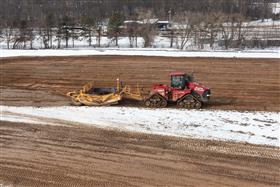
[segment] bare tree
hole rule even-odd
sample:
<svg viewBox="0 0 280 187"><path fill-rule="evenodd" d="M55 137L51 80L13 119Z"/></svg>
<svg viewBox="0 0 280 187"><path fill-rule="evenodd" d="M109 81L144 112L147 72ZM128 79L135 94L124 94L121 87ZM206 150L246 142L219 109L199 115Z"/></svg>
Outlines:
<svg viewBox="0 0 280 187"><path fill-rule="evenodd" d="M53 46L53 36L54 32L53 30L56 25L55 19L53 14L52 13L48 13L48 14L44 20L42 24L42 28L40 29L40 33L43 41L44 47L45 48L52 48Z"/></svg>
<svg viewBox="0 0 280 187"><path fill-rule="evenodd" d="M196 16L197 16L197 14L190 12L183 12L185 13L178 14L174 17L175 27L177 27L180 43L179 47L181 50L185 48L187 43L191 40L192 36L195 34L196 26L201 23L199 23Z"/></svg>
<svg viewBox="0 0 280 187"><path fill-rule="evenodd" d="M194 33L195 39L194 37L194 42L197 48L202 49L204 48L204 45L208 36L209 29L208 28L209 25L208 24L205 20L205 15L201 13L197 12L199 13L194 13L190 16L194 17L191 20L191 24L194 25Z"/></svg>
<svg viewBox="0 0 280 187"><path fill-rule="evenodd" d="M125 31L124 33L128 36L129 40L129 45L131 48L135 46L136 47L137 47L138 37L139 36L141 35L142 27L143 22L135 20L128 20L130 21L125 21L124 24L124 31Z"/></svg>
<svg viewBox="0 0 280 187"><path fill-rule="evenodd" d="M3 33L3 38L6 42L7 49L10 49L10 44L12 41L14 34L14 27L13 29L12 25L6 25L4 29L3 28L3 32L2 35Z"/></svg>
<svg viewBox="0 0 280 187"><path fill-rule="evenodd" d="M139 9L137 10L138 14L138 19L141 20L141 24L139 30L137 30L142 38L143 38L144 42L144 47L151 47L155 37L156 33L155 22L156 24L157 19L155 19L155 17L152 11L151 10L147 10Z"/></svg>
<svg viewBox="0 0 280 187"><path fill-rule="evenodd" d="M98 25L97 31L96 42L97 40L96 44L97 42L97 47L100 47L101 45L102 30L102 26L100 25Z"/></svg>
<svg viewBox="0 0 280 187"><path fill-rule="evenodd" d="M229 14L231 15L222 14L220 18L220 23L222 38L224 42L224 46L226 50L227 49L232 45L233 41L235 41L237 42L236 47L241 47L243 41L246 33L247 31L248 23L247 25L244 18L241 14L237 13L235 14Z"/></svg>
<svg viewBox="0 0 280 187"><path fill-rule="evenodd" d="M56 32L62 36L62 39L65 39L65 46L67 49L69 45L69 41L71 38L72 31L71 31L75 23L74 20L74 18L70 16L66 15L65 14L61 21L59 29L60 31L58 32Z"/></svg>
<svg viewBox="0 0 280 187"><path fill-rule="evenodd" d="M57 43L57 48L60 49L61 47L61 42L64 36L63 31L63 30L59 28L57 29L56 29L55 33L56 39L55 40Z"/></svg>
<svg viewBox="0 0 280 187"><path fill-rule="evenodd" d="M92 46L92 42L93 32L95 29L95 24L96 26L95 20L91 17L87 16L83 16L85 17L82 17L81 24L83 28L82 28L84 32L83 32L82 36L83 36L88 39L89 46Z"/></svg>
<svg viewBox="0 0 280 187"><path fill-rule="evenodd" d="M49 46L49 40L47 36L47 30L46 32L45 28L40 28L39 33L41 39L45 49L51 48Z"/></svg>
<svg viewBox="0 0 280 187"><path fill-rule="evenodd" d="M220 29L219 25L221 21L220 22L220 18L222 14L221 12L213 12L215 13L210 13L207 15L205 15L205 32L206 32L209 39L210 48L214 49L214 44L217 37L220 31Z"/></svg>
<svg viewBox="0 0 280 187"><path fill-rule="evenodd" d="M27 31L27 39L29 42L30 49L33 49L33 42L35 38L35 32L33 28L34 27L29 27Z"/></svg>
<svg viewBox="0 0 280 187"><path fill-rule="evenodd" d="M223 41L223 46L224 44L225 49L228 49L232 42L235 36L234 36L236 29L235 20L234 22L234 17L232 15L222 14L221 16L221 20L220 24L222 37Z"/></svg>
<svg viewBox="0 0 280 187"><path fill-rule="evenodd" d="M236 17L235 21L236 19L237 35L237 44L236 44L238 48L243 48L243 47L245 44L245 38L247 34L248 30L250 26L250 24L242 14L236 14L235 17Z"/></svg>
<svg viewBox="0 0 280 187"><path fill-rule="evenodd" d="M18 31L13 40L14 44L13 42L13 49L20 48L24 48L25 50L27 42L29 39L30 33L29 35L30 29L28 27L28 22L25 20L20 20L18 23L18 27L17 31Z"/></svg>

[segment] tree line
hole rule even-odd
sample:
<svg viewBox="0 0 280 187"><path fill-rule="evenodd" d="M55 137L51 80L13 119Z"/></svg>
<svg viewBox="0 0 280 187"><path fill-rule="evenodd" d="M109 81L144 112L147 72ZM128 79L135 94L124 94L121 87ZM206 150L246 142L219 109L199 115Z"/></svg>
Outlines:
<svg viewBox="0 0 280 187"><path fill-rule="evenodd" d="M54 23L57 24L62 23L65 16L69 17L71 21L77 24L80 23L83 17L93 17L97 22L109 17L114 12L122 12L122 15L126 20L137 16L137 9L150 9L155 15L157 17L161 19L167 19L169 9L173 15L178 13L187 11L208 13L213 12L221 12L230 14L235 13L240 13L245 17L251 19L264 19L272 16L268 6L273 2L278 2L278 0L171 0L102 0L34 0L0 0L1 5L0 10L1 25L7 21L26 20L38 24L43 23L47 16L52 15L55 19Z"/></svg>
<svg viewBox="0 0 280 187"><path fill-rule="evenodd" d="M61 41L66 41L66 47L68 47L70 37L74 43L75 37L82 36L88 40L89 46L91 46L93 35L97 38L97 45L100 45L100 39L102 35L102 27L104 24L108 26L106 33L110 38L114 38L117 46L119 36L124 35L128 36L130 43L137 42L138 37L144 38L144 47L150 46L154 37L157 33L153 25L148 22L140 24L130 24L124 29L121 28L124 20L142 20L156 18L164 20L172 19L173 22L180 23L177 29L170 28L168 34L170 38L170 46L173 47L174 37L180 38L179 44L179 48L184 48L191 38L195 38L195 42L203 43L202 40L209 40L211 47L214 43L217 35L222 34L224 45L228 48L232 42L237 39L241 44L244 37L245 31L243 22L251 20L272 18L277 19L277 15L272 14L270 4L278 0L171 0L82 0L0 0L0 35L7 43L8 49L12 41L12 48L25 48L27 44L32 49L34 38L38 35L41 37L45 48L52 48L53 44L53 37L55 37L56 47L61 48ZM75 34L76 30L80 30L79 35Z"/></svg>

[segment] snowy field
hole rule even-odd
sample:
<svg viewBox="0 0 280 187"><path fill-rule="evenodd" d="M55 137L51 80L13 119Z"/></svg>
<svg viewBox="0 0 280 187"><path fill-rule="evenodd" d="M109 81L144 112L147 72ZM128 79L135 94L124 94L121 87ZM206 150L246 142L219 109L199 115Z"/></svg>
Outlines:
<svg viewBox="0 0 280 187"><path fill-rule="evenodd" d="M52 49L46 50L14 50L0 49L0 58L7 57L32 56L76 56L99 55L115 55L138 56L153 56L174 57L209 57L232 58L280 58L280 49L270 50L258 50L236 51L183 51L175 49L167 49L145 48L102 48L88 49L84 49L78 48L80 49L72 49L56 50Z"/></svg>
<svg viewBox="0 0 280 187"><path fill-rule="evenodd" d="M193 138L222 140L242 142L246 142L256 144L276 146L280 147L280 122L279 113L275 112L240 112L234 111L202 110L157 109L121 107L75 107L71 106L59 107L18 107L0 106L1 110L1 121L5 121L53 125L70 124L91 125L97 127L154 134Z"/></svg>

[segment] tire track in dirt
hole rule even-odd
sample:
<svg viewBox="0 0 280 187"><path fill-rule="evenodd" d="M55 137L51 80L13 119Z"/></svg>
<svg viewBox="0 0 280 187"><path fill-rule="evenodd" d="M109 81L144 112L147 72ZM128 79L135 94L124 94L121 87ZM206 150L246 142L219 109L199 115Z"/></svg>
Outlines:
<svg viewBox="0 0 280 187"><path fill-rule="evenodd" d="M107 130L83 126L57 126L11 123L2 121L0 128L0 145L1 149L0 166L0 181L4 184L18 186L72 186L76 185L91 186L153 186L157 185L174 186L274 186L280 185L279 169L280 165L280 153L279 148L237 143L203 140L187 139Z"/></svg>

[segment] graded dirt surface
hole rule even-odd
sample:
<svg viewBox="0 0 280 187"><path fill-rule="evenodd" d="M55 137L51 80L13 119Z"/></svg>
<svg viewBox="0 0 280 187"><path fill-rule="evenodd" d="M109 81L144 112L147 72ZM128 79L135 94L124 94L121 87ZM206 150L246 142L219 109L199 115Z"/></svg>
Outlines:
<svg viewBox="0 0 280 187"><path fill-rule="evenodd" d="M211 102L203 108L210 109L251 110L270 111L280 111L280 63L279 59L241 59L235 58L231 59L221 58L182 58L162 57L94 56L83 57L31 57L3 58L0 60L1 72L1 104L7 105L30 106L43 106L66 105L70 104L69 99L63 95L69 91L80 89L85 83L93 81L96 86L115 86L115 80L119 78L128 85L138 85L144 88L144 92L147 94L153 83L169 83L169 73L173 71L194 72L196 80L211 88L212 94ZM125 101L122 105L142 106L142 103L138 103Z"/></svg>
<svg viewBox="0 0 280 187"><path fill-rule="evenodd" d="M11 186L119 186L123 187L140 186L244 186L280 186L279 170L280 166L280 153L278 148L256 146L247 144L213 141L185 139L158 136L99 129L91 127L68 124L61 126L33 125L1 122L0 131L0 145L1 149L0 166L0 184Z"/></svg>
<svg viewBox="0 0 280 187"><path fill-rule="evenodd" d="M57 126L15 123L0 121L0 186L119 186L123 187L138 186L242 186L280 186L280 152L279 147L270 147L247 144L171 137L136 133L123 132L111 129L100 129L84 125L60 121L55 122ZM32 57L0 59L1 79L0 83L0 105L27 106L61 106L70 105L69 99L64 96L66 92L78 89L87 82L94 81L96 86L115 86L115 80L119 78L128 84L133 85L137 83L147 92L153 83L169 83L169 75L171 71L195 72L196 80L210 87L212 91L211 101L204 109L235 110L244 111L248 110L273 111L280 111L280 81L279 77L280 63L278 59L240 59L141 57L111 56L91 56L89 57ZM139 102L125 101L120 104L126 106L142 106Z"/></svg>

